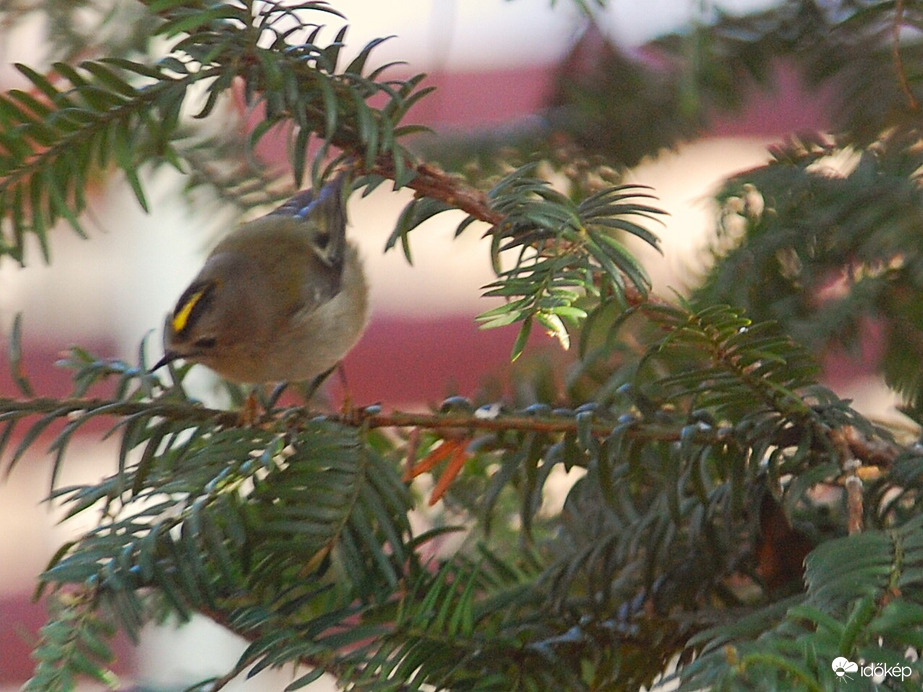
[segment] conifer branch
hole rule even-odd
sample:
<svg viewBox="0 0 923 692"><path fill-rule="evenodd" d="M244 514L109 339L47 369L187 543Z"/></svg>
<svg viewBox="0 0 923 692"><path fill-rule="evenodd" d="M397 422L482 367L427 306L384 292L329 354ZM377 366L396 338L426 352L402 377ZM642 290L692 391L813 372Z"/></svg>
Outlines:
<svg viewBox="0 0 923 692"><path fill-rule="evenodd" d="M462 431L517 432L547 434L576 434L580 425L574 418L574 412L564 412L552 417L502 413L494 417L485 417L477 414L392 412L382 413L379 406L360 408L341 414L327 414L296 406L273 410L263 415L255 427L296 427L301 423L321 417L329 422L372 429L385 428L411 428L438 431ZM31 399L0 398L0 424L16 419L53 414L57 417L71 421L88 414L97 416L102 412L109 418L128 418L136 416L158 417L192 425L206 423L225 428L242 426L240 412L208 408L195 403L153 402L104 399L60 399L39 397ZM887 467L899 453L899 448L893 443L881 438L870 438L860 433L850 424L838 429L830 429L831 440L839 440L848 446L849 453L869 466ZM638 416L623 431L631 439L655 442L676 442L689 437L687 426L648 422ZM719 445L734 439L733 428L697 429L693 438L697 442ZM798 444L799 430L786 427L773 442L783 447ZM601 438L611 434L616 423L597 420L588 427L594 435Z"/></svg>

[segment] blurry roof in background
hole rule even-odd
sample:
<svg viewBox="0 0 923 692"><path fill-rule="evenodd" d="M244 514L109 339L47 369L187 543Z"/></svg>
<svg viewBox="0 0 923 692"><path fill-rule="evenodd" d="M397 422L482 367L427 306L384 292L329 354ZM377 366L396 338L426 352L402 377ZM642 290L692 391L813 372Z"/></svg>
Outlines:
<svg viewBox="0 0 923 692"><path fill-rule="evenodd" d="M399 3L376 0L336 0L333 5L348 18L350 43L358 47L376 37L394 36L377 50L379 59L407 61L414 70L430 71L444 69L454 71L489 70L499 68L558 64L585 22L576 0L403 0ZM595 21L613 41L626 48L637 47L664 33L678 30L691 21L708 21L720 10L734 15L772 7L779 0L721 0L704 3L697 0L608 0L606 9L599 9L593 1ZM331 17L322 21L333 29L343 25Z"/></svg>

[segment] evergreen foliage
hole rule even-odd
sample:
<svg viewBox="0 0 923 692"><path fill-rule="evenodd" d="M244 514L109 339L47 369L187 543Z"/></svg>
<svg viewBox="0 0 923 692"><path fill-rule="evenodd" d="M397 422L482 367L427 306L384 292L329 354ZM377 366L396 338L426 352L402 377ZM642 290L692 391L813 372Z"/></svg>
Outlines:
<svg viewBox="0 0 923 692"><path fill-rule="evenodd" d="M326 2L159 0L0 3L4 24L42 12L58 52L48 65L17 66L30 87L0 93L0 255L25 265L27 237L36 236L46 262L62 225L79 233L88 190L99 177L118 172L146 208L143 169L169 164L241 208L272 201L294 186L321 181L339 164L357 169L356 190L391 183L418 193L397 220L387 247L401 246L409 261L420 223L451 208L467 213L457 232L487 228L495 277L484 293L507 300L479 317L483 326L520 325L512 357L520 357L535 322L579 354L565 387L543 368L522 369L516 397L498 408L454 397L427 415L373 407L331 416L269 401L258 425L244 425L238 412L210 409L187 395L188 365L151 375L142 343L136 364L102 359L75 347L61 363L73 371L74 392L62 399L36 397L21 366L21 321L11 331L10 362L20 394L0 396L0 456L8 473L51 431L51 498L72 516L93 513L96 526L55 553L36 590L53 604L28 690L69 690L81 676L114 686L109 639L116 627L134 637L148 622L203 614L250 642L236 668L195 688L218 690L240 673L300 664L289 690L308 686L325 672L351 690L600 690L648 687L667 676L684 690L833 689L835 659L891 666L885 689L920 689L923 639L923 449L912 436L872 423L818 381L817 352L859 339L868 320L884 325L886 347L879 366L915 423L923 422L920 218L918 98L920 2L788 2L748 17L716 14L653 44L671 67L653 70L607 45L595 70L562 84L540 127L463 142L437 139L422 147L407 111L429 92L422 74L402 79L376 60L376 39L345 61L346 29L331 38L321 25L337 9ZM713 266L687 298L656 297L626 237L657 247L657 199L644 187L623 184L623 167L701 130L712 109L739 106L752 79L768 84L773 60L789 60L812 85L841 85L832 136L802 135L774 149L770 163L731 178L720 192ZM63 488L58 480L74 433L102 419L121 446L111 474L97 482ZM428 471L437 477L431 500L451 505L460 522L420 531L409 517L424 502L410 479ZM285 133L291 168L278 174L253 166L252 150L269 132ZM257 117L245 144L208 123L235 98ZM560 512L545 506L549 478L572 478ZM449 551L437 539L451 531L465 536ZM624 136L640 109L644 136ZM71 14L79 9L98 30L82 30ZM542 177L551 166L565 183L560 190ZM590 23L596 3L580 2Z"/></svg>

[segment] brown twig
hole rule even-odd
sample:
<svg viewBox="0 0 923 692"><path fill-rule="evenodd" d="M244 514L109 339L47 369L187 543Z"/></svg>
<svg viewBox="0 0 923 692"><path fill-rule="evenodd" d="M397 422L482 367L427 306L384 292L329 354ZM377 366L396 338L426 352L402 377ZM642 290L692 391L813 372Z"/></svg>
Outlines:
<svg viewBox="0 0 923 692"><path fill-rule="evenodd" d="M844 466L847 474L844 484L847 500L848 524L848 534L853 535L862 532L864 523L863 482L857 473L861 465L858 460L852 459Z"/></svg>
<svg viewBox="0 0 923 692"><path fill-rule="evenodd" d="M862 532L863 528L864 503L863 496L863 482L857 473L862 465L861 461L854 456L850 443L841 429L831 430L829 436L840 457L840 464L844 477L843 484L846 494L848 534L853 535ZM845 429L853 426L844 426Z"/></svg>
<svg viewBox="0 0 923 692"><path fill-rule="evenodd" d="M862 434L853 425L845 425L838 429L831 430L830 434L835 433L840 437L841 454L848 454L862 461L864 470L870 467L879 468L888 468L896 458L900 451L898 447L889 441L878 438L871 439ZM783 429L772 442L780 448L793 447L798 445L802 438L801 432L796 426Z"/></svg>
<svg viewBox="0 0 923 692"><path fill-rule="evenodd" d="M845 425L839 429L844 441L852 454L865 464L871 466L888 468L892 464L899 454L899 449L893 444L884 439L876 438L870 438L851 425Z"/></svg>
<svg viewBox="0 0 923 692"><path fill-rule="evenodd" d="M452 176L431 164L421 163L414 167L416 177L406 185L416 192L417 196L424 196L441 200L469 214L474 218L496 226L504 221L504 215L491 208L484 192L469 185L457 176ZM396 174L393 158L390 154L379 156L374 167L367 172L377 174L393 180Z"/></svg>
<svg viewBox="0 0 923 692"><path fill-rule="evenodd" d="M0 398L0 415L17 414L17 419L52 414L57 418L73 418L86 415L124 418L147 413L151 416L192 423L210 422L223 427L240 427L240 412L215 409L189 403L128 401L77 398L67 399L44 398L26 399ZM470 414L419 413L396 411L380 413L361 408L348 414L329 414L325 419L347 425L371 428L407 428L437 430L490 431L517 431L550 434L576 433L578 424L574 418L566 416L532 416L515 414L486 418ZM898 455L900 449L888 441L879 438L869 439L850 425L832 431L844 451L869 466L888 467ZM683 439L683 426L654 423L639 420L625 432L633 438L658 442L675 442ZM317 417L317 412L294 406L259 422L263 425L271 425L276 422L291 426ZM703 429L696 433L696 439L703 442L719 443L730 440L733 433L729 428ZM797 430L788 427L774 443L781 447L799 444ZM615 422L598 420L589 427L593 435L603 437L612 433Z"/></svg>
<svg viewBox="0 0 923 692"><path fill-rule="evenodd" d="M421 163L414 166L415 176L406 186L414 190L418 197L428 197L440 200L465 212L474 218L496 227L504 222L506 216L491 207L485 192L468 184L458 176L454 176L429 163ZM665 304L662 300L640 290L630 281L625 280L622 291L627 305L636 307L646 303ZM393 180L396 174L393 159L390 154L384 154L378 158L374 166L366 171Z"/></svg>
<svg viewBox="0 0 923 692"><path fill-rule="evenodd" d="M892 24L892 40L891 51L898 81L901 89L907 98L910 109L916 111L920 108L917 100L911 89L900 52L900 34L903 24L904 0L896 0L894 15L894 20Z"/></svg>

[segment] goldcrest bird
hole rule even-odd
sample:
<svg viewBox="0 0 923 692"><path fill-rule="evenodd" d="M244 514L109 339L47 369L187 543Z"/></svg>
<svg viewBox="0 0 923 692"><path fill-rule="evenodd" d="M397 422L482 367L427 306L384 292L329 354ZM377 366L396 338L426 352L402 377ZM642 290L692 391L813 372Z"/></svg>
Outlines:
<svg viewBox="0 0 923 692"><path fill-rule="evenodd" d="M346 201L349 191L342 175L316 192L309 190L301 192L269 214L238 227L214 248L198 275L180 297L164 328L164 354L153 370L178 359L203 364L228 380L244 383L296 382L318 378L331 371L362 335L367 319L367 285L358 251L346 238Z"/></svg>

